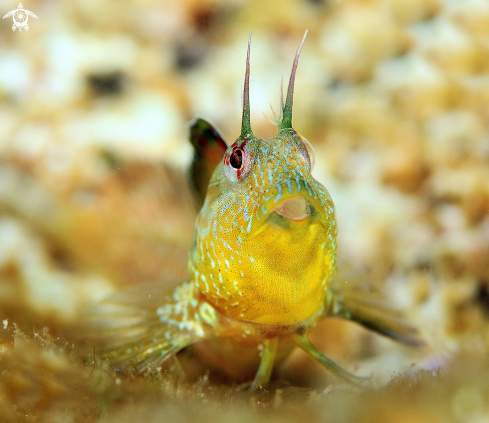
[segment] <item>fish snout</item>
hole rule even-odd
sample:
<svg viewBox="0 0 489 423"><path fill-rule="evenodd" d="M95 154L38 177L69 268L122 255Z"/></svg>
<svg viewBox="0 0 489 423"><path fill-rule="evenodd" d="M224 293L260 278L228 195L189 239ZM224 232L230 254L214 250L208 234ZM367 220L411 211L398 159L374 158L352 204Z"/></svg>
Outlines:
<svg viewBox="0 0 489 423"><path fill-rule="evenodd" d="M317 192L309 182L304 180L293 180L283 182L275 185L271 190L262 197L262 203L257 214L264 220L277 219L291 221L303 221L308 219L322 209L320 197Z"/></svg>

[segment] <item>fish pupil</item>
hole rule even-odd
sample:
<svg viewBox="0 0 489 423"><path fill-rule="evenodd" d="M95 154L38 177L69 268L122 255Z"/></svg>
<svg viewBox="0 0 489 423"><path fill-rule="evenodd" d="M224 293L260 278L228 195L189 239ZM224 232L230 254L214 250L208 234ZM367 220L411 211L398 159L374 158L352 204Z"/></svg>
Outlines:
<svg viewBox="0 0 489 423"><path fill-rule="evenodd" d="M236 151L235 149L231 155L230 160L230 162L231 166L235 169L239 169L242 167L243 159L243 154L241 150L242 149L236 149Z"/></svg>

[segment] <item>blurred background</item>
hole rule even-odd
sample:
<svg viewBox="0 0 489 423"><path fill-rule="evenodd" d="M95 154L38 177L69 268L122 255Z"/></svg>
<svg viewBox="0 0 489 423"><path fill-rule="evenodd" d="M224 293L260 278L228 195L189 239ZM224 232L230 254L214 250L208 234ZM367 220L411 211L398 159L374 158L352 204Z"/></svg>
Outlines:
<svg viewBox="0 0 489 423"><path fill-rule="evenodd" d="M39 17L28 16L29 30L12 30L12 16L0 20L0 318L3 322L5 355L12 350L12 324L25 333L49 333L55 338L64 326L75 321L79 311L126 285L157 281L171 286L187 278L186 261L197 211L188 187L186 170L193 154L188 139L188 123L196 115L212 120L230 144L239 134L247 38L252 30L250 95L252 126L256 135L267 139L275 133L270 105L278 112L282 78L287 83L293 58L305 30L309 29L297 72L294 107L294 126L316 149L315 177L328 188L337 207L339 262L354 269L373 288L382 290L420 332L428 347L420 351L411 351L346 322L324 321L310 337L329 356L366 374L372 371L379 386L388 382L393 375L415 369L448 369L468 353L483 361L488 342L489 290L489 0L248 0L124 0L25 1L22 6ZM324 387L334 379L296 351L277 376L298 386ZM485 412L489 389L485 384L445 397L451 419ZM40 364L29 355L34 341L26 340L28 348L2 360L22 376L35 374ZM7 409L32 393L17 387L15 378L2 381ZM19 407L26 413L48 413L51 408L31 400ZM1 16L20 7L16 0L1 1ZM463 385L458 376L453 376L453 386ZM72 392L58 380L61 392Z"/></svg>

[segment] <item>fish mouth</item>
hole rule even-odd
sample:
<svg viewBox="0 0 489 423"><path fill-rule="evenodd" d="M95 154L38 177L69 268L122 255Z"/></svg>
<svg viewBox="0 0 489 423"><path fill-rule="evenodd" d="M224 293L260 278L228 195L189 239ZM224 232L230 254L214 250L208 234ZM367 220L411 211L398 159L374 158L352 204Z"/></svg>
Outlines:
<svg viewBox="0 0 489 423"><path fill-rule="evenodd" d="M263 214L259 225L254 233L256 236L268 228L293 231L300 239L300 234L305 235L309 227L322 221L321 206L314 200L304 196L298 195L291 195L281 201L269 204L269 207L263 206L262 212Z"/></svg>
<svg viewBox="0 0 489 423"><path fill-rule="evenodd" d="M302 196L296 196L286 200L278 205L272 210L271 214L276 213L279 217L290 220L297 221L302 221L307 219L315 213L315 208L309 200Z"/></svg>
<svg viewBox="0 0 489 423"><path fill-rule="evenodd" d="M253 225L250 219L248 234L252 231L257 234L268 228L272 227L296 231L297 229L305 230L312 225L320 223L326 223L327 217L323 205L320 187L319 189L307 181L303 180L297 183L298 189L295 191L290 183L281 183L276 185L267 192L263 193L255 211L256 225Z"/></svg>

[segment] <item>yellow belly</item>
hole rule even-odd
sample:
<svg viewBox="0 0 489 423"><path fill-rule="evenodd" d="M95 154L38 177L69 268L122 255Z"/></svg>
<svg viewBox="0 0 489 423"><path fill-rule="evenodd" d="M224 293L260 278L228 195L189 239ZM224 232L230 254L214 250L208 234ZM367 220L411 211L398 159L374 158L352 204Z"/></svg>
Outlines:
<svg viewBox="0 0 489 423"><path fill-rule="evenodd" d="M301 322L320 312L323 307L325 295L334 266L334 246L328 240L330 234L323 224L308 225L307 222L293 222L297 227L290 230L271 226L255 235L240 252L239 259L232 262L229 267L207 266L208 274L204 283L202 279L196 280L208 301L223 314L238 320L274 325L289 325ZM219 282L209 285L210 280ZM219 252L227 253L224 248Z"/></svg>

